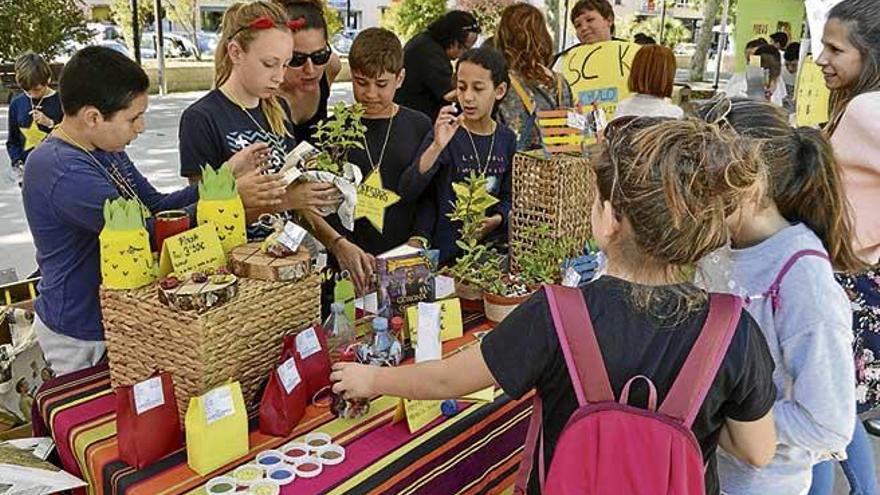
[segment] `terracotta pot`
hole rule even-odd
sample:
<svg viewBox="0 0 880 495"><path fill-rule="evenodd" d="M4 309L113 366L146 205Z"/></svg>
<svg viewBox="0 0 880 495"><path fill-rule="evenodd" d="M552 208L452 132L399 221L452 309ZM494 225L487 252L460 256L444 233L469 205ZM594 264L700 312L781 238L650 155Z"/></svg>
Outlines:
<svg viewBox="0 0 880 495"><path fill-rule="evenodd" d="M483 297L485 308L485 313L488 320L494 323L499 323L505 318L520 304L530 297L532 293L521 296L510 297L495 295L485 291Z"/></svg>
<svg viewBox="0 0 880 495"><path fill-rule="evenodd" d="M455 282L455 288L456 294L460 299L470 301L480 301L483 297L483 291L478 287L460 281L456 279Z"/></svg>

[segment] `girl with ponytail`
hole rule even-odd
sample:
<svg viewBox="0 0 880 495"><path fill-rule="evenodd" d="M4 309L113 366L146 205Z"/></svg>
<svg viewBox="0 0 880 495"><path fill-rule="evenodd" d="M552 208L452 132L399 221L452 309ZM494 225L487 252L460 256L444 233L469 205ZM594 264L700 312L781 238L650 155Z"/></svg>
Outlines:
<svg viewBox="0 0 880 495"><path fill-rule="evenodd" d="M284 79L284 74L294 50L292 31L302 26L302 20L290 20L281 5L266 0L233 4L223 16L221 35L215 55L215 88L184 111L179 128L181 175L193 182L199 180L202 166L219 167L237 152L251 156L269 172L275 173L283 166L285 157L295 146L287 104L276 96ZM286 189L282 201L273 208L257 213L296 210L316 213L322 206L335 206L339 194L331 183L297 183ZM265 230L254 229L250 233L258 238ZM280 189L284 184L274 176ZM313 223L324 221L319 218Z"/></svg>
<svg viewBox="0 0 880 495"><path fill-rule="evenodd" d="M818 130L790 127L785 111L766 101L721 98L697 111L700 116L753 141L759 148L764 168L754 179L730 216L731 244L703 260L700 273L709 289L736 293L748 299L747 310L759 322L777 366L773 377L777 390L774 419L779 436L778 452L770 464L758 472L724 451L719 453L718 462L722 491L730 495L764 493L770 486L774 495L803 494L811 485L812 466L848 448L855 423L855 394L850 303L841 287L835 282L834 270L857 270L862 264L851 248L852 228L838 168L829 143ZM870 444L867 454L855 451L847 462L863 464L864 455L873 474ZM731 180L727 177L718 176L720 184Z"/></svg>

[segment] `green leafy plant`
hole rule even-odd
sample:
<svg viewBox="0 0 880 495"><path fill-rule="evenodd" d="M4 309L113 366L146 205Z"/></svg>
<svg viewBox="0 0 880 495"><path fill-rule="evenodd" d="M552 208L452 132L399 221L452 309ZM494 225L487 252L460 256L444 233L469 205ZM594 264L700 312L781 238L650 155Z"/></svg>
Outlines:
<svg viewBox="0 0 880 495"><path fill-rule="evenodd" d="M545 225L527 227L522 238L532 240L532 245L525 249L519 250L525 254L518 258L519 269L518 274L521 280L529 286L544 284L560 283L563 277L562 266L566 259L575 253L578 249L577 242L569 236L554 237L549 226Z"/></svg>
<svg viewBox="0 0 880 495"><path fill-rule="evenodd" d="M498 199L491 195L487 190L488 179L485 175L472 172L463 181L451 184L457 199L452 201L453 211L446 215L452 222L460 222L459 239L456 243L462 252L450 272L456 279L467 284L483 288L491 281L499 279L503 276L500 256L495 249L481 242L480 235L482 223L486 218L486 210L497 203Z"/></svg>
<svg viewBox="0 0 880 495"><path fill-rule="evenodd" d="M88 30L82 8L78 3L67 0L0 0L0 61L12 62L21 54L29 50L42 55L47 61L51 61L66 51L65 45L69 42L86 43L93 34Z"/></svg>
<svg viewBox="0 0 880 495"><path fill-rule="evenodd" d="M428 25L446 12L446 0L401 0L397 2L392 2L389 11L382 17L383 26L398 34L404 41L408 40L426 29Z"/></svg>
<svg viewBox="0 0 880 495"><path fill-rule="evenodd" d="M316 145L320 149L320 153L306 163L306 169L311 170L326 171L339 175L341 168L341 164L347 161L347 155L350 149L363 149L363 141L366 129L361 120L364 112L363 107L358 104L348 106L343 102L337 102L331 109L333 116L319 123L315 133Z"/></svg>

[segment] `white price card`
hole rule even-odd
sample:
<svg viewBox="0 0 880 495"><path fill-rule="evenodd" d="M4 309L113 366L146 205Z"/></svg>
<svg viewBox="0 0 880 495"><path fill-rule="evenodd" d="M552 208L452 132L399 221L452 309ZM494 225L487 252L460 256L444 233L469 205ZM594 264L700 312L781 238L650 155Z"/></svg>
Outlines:
<svg viewBox="0 0 880 495"><path fill-rule="evenodd" d="M223 386L214 389L207 393L203 397L203 403L207 424L209 425L217 421L234 414L235 413L231 387L227 386Z"/></svg>
<svg viewBox="0 0 880 495"><path fill-rule="evenodd" d="M164 395L162 387L162 382L160 376L156 376L146 380L135 384L133 388L136 414L140 415L165 403Z"/></svg>
<svg viewBox="0 0 880 495"><path fill-rule="evenodd" d="M321 345L316 333L315 327L310 327L310 328L299 333L296 337L296 348L302 359L305 359L318 352L321 350Z"/></svg>
<svg viewBox="0 0 880 495"><path fill-rule="evenodd" d="M290 394L301 381L301 378L297 369L294 358L291 357L279 366L277 371L280 380L287 394Z"/></svg>

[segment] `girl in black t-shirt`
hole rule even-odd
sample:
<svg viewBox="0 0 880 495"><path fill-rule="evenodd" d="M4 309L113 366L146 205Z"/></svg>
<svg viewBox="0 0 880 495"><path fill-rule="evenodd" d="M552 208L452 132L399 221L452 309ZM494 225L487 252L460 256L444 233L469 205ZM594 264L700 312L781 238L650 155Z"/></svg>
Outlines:
<svg viewBox="0 0 880 495"><path fill-rule="evenodd" d="M597 187L592 212L593 233L608 259L606 275L582 289L616 397L629 377L642 374L654 381L659 401L664 399L707 318L707 294L690 283L694 263L727 241L725 213L739 193L732 184L741 184L734 175L748 168L743 163L760 168L742 144L716 127L693 120L681 121L641 118L614 121L606 130L603 154L594 163ZM496 327L482 342L446 359L396 368L380 368L347 363L334 364L334 390L350 399L385 394L415 399L457 398L497 383L512 398L519 398L535 387L543 402L544 459L549 467L560 432L578 405L558 342L544 291L539 291ZM768 462L775 452L775 432L770 411L777 395L772 381L773 361L759 328L746 312L742 312L732 342L692 427L706 460L707 493L719 493L713 453L718 445L757 467ZM700 170L726 168L728 181L721 185ZM634 404L645 404L646 391L630 396ZM536 476L532 476L531 493L539 492Z"/></svg>
<svg viewBox="0 0 880 495"><path fill-rule="evenodd" d="M277 172L284 164L285 157L295 145L286 105L277 95L294 48L292 30L301 28L302 20L291 21L280 6L267 0L236 4L227 9L222 21L222 33L215 56L215 89L188 107L182 115L179 130L181 174L193 181L199 180L203 165L218 168L237 152L253 155L270 172ZM339 195L333 184L299 182L287 188L282 200L265 212L299 210L307 214L311 224L324 222L317 213L323 207L336 205ZM281 179L274 175L266 175L264 181L275 181L277 188L285 189Z"/></svg>

